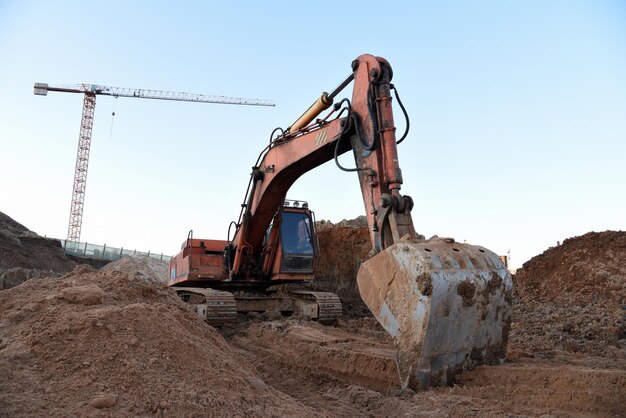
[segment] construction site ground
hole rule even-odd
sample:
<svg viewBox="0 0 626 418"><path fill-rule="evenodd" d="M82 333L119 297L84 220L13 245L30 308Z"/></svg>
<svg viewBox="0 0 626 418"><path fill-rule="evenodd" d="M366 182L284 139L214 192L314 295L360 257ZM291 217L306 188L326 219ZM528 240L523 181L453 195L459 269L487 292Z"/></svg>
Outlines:
<svg viewBox="0 0 626 418"><path fill-rule="evenodd" d="M283 317L277 312L240 314L235 325L218 331L206 323L164 285L166 266L153 259L123 259L99 269L65 262L54 242L40 237L0 213L0 276L4 290L0 290L0 416L377 416L626 416L626 233L609 231L571 238L527 262L516 274L513 320L505 365L480 366L456 376L454 386L433 388L424 392L399 391L392 342L360 300L354 278L359 265L366 257L370 247L367 231L358 220L334 225L327 222L320 224L320 243L323 252L318 271L319 280L309 287L336 292L342 299L345 311L336 326L325 326L296 317Z"/></svg>

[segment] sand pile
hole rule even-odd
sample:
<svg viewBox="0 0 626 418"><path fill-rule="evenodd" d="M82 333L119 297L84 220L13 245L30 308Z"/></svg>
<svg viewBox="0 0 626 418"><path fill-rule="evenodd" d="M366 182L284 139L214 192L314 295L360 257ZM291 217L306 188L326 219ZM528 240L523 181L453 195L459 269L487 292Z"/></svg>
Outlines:
<svg viewBox="0 0 626 418"><path fill-rule="evenodd" d="M367 217L362 215L352 219L344 219L334 224L329 220L322 220L317 223L318 230L322 230L332 228L341 228L345 227L354 228L368 228Z"/></svg>
<svg viewBox="0 0 626 418"><path fill-rule="evenodd" d="M63 278L47 278L29 281L16 288L0 291L0 416L216 416L287 416L296 413L302 416L314 416L314 411L268 386L256 376L253 367L231 349L220 335L178 299L172 290L120 272L113 268L106 271L97 271L81 265Z"/></svg>
<svg viewBox="0 0 626 418"><path fill-rule="evenodd" d="M338 295L342 301L344 315L352 317L372 316L359 295L356 278L360 264L369 258L369 253L372 247L367 226L360 226L365 220L364 216L351 221L342 221L335 225L327 221L318 222L318 236L320 247L320 258L315 274L315 281L313 286L317 289L332 292Z"/></svg>
<svg viewBox="0 0 626 418"><path fill-rule="evenodd" d="M515 281L517 294L524 300L551 301L563 296L574 297L578 304L601 301L605 303L626 303L626 232L618 231L606 231L601 233L591 232L584 235L567 239L560 245L549 249L525 263L516 273Z"/></svg>
<svg viewBox="0 0 626 418"><path fill-rule="evenodd" d="M626 355L623 349L626 345L626 232L605 231L599 233L593 232L566 240L559 246L550 248L527 262L517 272L514 278L514 287L516 296L511 337L512 346L531 352L551 352L561 350L575 352L583 352L615 358L626 366Z"/></svg>
<svg viewBox="0 0 626 418"><path fill-rule="evenodd" d="M167 284L168 278L168 263L147 257L124 257L119 260L109 263L101 269L104 271L110 271L124 273L138 280L150 283L159 284Z"/></svg>
<svg viewBox="0 0 626 418"><path fill-rule="evenodd" d="M41 237L3 213L0 212L0 289L14 287L31 278L37 278L56 275L69 272L75 267L75 263L66 257L59 241Z"/></svg>
<svg viewBox="0 0 626 418"><path fill-rule="evenodd" d="M334 292L341 296L353 296L354 291L358 292L356 285L356 277L360 264L369 258L369 252L372 248L368 231L366 227L333 227L319 230L320 257L316 272L316 281L328 283L329 290Z"/></svg>

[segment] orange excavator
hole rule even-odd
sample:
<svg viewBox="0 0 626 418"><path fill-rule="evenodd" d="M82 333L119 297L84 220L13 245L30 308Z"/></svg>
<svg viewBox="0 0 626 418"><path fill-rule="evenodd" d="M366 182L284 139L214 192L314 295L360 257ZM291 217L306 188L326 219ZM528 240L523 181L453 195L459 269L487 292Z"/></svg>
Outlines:
<svg viewBox="0 0 626 418"><path fill-rule="evenodd" d="M324 93L287 129L276 128L254 165L238 221L231 223L234 233L231 240L230 227L227 240L197 239L190 232L179 254L170 261L170 285L212 325L226 325L234 320L238 312L277 310L285 314L295 313L330 325L341 313L341 302L337 296L328 292L276 289L279 284L312 282L319 253L314 216L307 202L286 200L288 190L299 177L323 163L334 160L340 169L358 173L372 243L371 258L361 265L357 277L359 291L365 303L394 341L398 371L402 387L417 389L449 383L454 374L466 367L482 363L494 364L504 361L511 316L512 292L511 276L497 255L483 247L458 243L449 238L418 239L411 215L413 199L401 194L402 178L397 147L407 136L409 125L408 116L392 82L392 68L384 58L362 55L352 62L352 73L331 93ZM406 118L406 132L397 139L392 109L392 90ZM338 156L351 150L354 155L355 167L347 168L339 164ZM351 82L353 86L352 99L334 100Z"/></svg>

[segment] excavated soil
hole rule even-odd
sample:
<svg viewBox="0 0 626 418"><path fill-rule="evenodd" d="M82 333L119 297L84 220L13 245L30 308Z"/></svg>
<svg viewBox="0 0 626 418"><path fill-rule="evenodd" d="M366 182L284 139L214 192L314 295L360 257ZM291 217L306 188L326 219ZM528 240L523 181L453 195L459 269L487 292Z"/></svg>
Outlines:
<svg viewBox="0 0 626 418"><path fill-rule="evenodd" d="M259 378L252 365L232 350L219 333L205 323L180 301L172 290L118 271L96 271L81 265L67 276L28 281L17 287L0 292L0 415L5 416L237 416L287 416L296 411L303 416L316 416L315 411L268 385Z"/></svg>
<svg viewBox="0 0 626 418"><path fill-rule="evenodd" d="M265 382L328 416L433 416L542 416L546 414L557 416L622 416L626 410L626 372L623 366L592 356L576 357L567 352L545 356L540 353L527 353L523 356L514 355L502 366L481 366L459 375L452 387L434 388L417 394L410 390L399 392L392 345L373 322L363 318L342 320L336 328L304 323L296 320L269 321L241 324L239 329L226 339L253 364Z"/></svg>
<svg viewBox="0 0 626 418"><path fill-rule="evenodd" d="M606 231L604 232L591 232L584 235L567 239L560 245L549 249L525 263L515 276L516 291L521 299L528 301L548 302L564 297L570 297L580 305L597 302L615 304L626 304L626 245L626 232L618 231Z"/></svg>
<svg viewBox="0 0 626 418"><path fill-rule="evenodd" d="M102 268L102 271L123 273L141 281L156 284L166 284L168 276L168 268L167 263L146 257L136 258L124 257L119 260L109 263Z"/></svg>
<svg viewBox="0 0 626 418"><path fill-rule="evenodd" d="M533 352L551 352L555 350L598 355L611 359L621 359L621 366L626 369L623 349L626 345L626 232L607 231L598 233L594 232L565 240L561 245L552 248L526 262L513 278L517 302L514 306L514 316L518 318L512 329L512 342L522 350Z"/></svg>
<svg viewBox="0 0 626 418"><path fill-rule="evenodd" d="M313 287L335 293L341 298L345 314L351 317L364 317L371 315L367 307L361 299L357 289L356 277L360 264L369 258L369 253L371 245L368 228L359 224L366 221L364 217L351 222L343 221L335 225L322 221L318 226L318 235L320 251L320 259L316 271L316 279Z"/></svg>
<svg viewBox="0 0 626 418"><path fill-rule="evenodd" d="M337 326L326 326L296 318L283 318L275 313L240 315L237 325L217 331L199 318L162 283L166 276L165 264L149 259L124 259L97 270L82 265L63 277L40 278L0 292L0 416L433 416L626 416L626 345L624 341L625 258L622 233L608 232L573 238L526 263L515 278L516 295L506 364L498 366L481 366L458 375L453 386L416 393L409 390L399 393L393 346L389 337L361 303L355 283L356 272L369 253L368 231L358 220L320 226L321 259L314 288L339 293L346 308ZM612 292L607 293L599 280L605 280Z"/></svg>
<svg viewBox="0 0 626 418"><path fill-rule="evenodd" d="M75 263L65 256L60 241L41 237L0 211L0 290L16 286L29 279L61 274L69 272L75 267Z"/></svg>

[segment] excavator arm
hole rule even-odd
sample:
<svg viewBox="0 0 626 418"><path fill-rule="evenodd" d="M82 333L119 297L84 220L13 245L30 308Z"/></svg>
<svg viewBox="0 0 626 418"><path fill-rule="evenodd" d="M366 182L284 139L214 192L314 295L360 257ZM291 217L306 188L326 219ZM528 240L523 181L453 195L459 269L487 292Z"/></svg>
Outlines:
<svg viewBox="0 0 626 418"><path fill-rule="evenodd" d="M412 198L400 195L402 179L398 158L390 92L392 71L386 60L363 54L352 63L353 72L331 95L324 93L284 134L273 141L258 164L253 167L252 177L242 218L234 240L236 244L236 253L232 269L234 276L241 276L244 264L248 269L258 263L267 229L281 207L288 190L299 177L316 167L350 150L354 151L356 168L351 170L358 172L374 253L380 252L403 237L413 239L416 235L410 214L413 205ZM352 101L343 101L347 115L329 122L323 121L309 126L309 123L332 104L333 99L352 79L354 83Z"/></svg>
<svg viewBox="0 0 626 418"><path fill-rule="evenodd" d="M361 265L356 279L363 299L376 318L392 337L396 346L398 371L403 387L422 388L434 384L448 384L456 372L478 363L496 363L504 361L511 316L512 283L511 276L496 254L482 247L456 243L453 239L418 240L411 216L413 199L400 193L403 181L398 156L397 140L392 109L392 68L385 59L362 54L352 64L353 73L330 94L325 93L293 124L280 136L272 140L253 168L250 185L231 249L234 253L230 275L233 280L258 277L272 278L277 242L276 233L266 239L268 227L280 222L282 204L291 185L306 172L350 150L354 152L355 168L343 170L357 171L372 244L372 257ZM353 80L352 100L343 99L330 111L341 116L329 121L331 115L316 119Z"/></svg>

